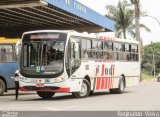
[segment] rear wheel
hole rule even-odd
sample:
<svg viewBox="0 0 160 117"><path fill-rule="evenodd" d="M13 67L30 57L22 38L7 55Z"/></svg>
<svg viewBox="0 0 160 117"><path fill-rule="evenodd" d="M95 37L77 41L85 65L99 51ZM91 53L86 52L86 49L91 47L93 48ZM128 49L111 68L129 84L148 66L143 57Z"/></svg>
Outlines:
<svg viewBox="0 0 160 117"><path fill-rule="evenodd" d="M124 91L125 87L124 78L122 76L119 81L119 83L118 88L114 89L109 89L110 93L113 94L122 94Z"/></svg>
<svg viewBox="0 0 160 117"><path fill-rule="evenodd" d="M5 83L1 78L0 80L0 95L4 95L3 94L5 91L5 86L6 88Z"/></svg>
<svg viewBox="0 0 160 117"><path fill-rule="evenodd" d="M116 93L121 94L124 92L125 86L124 82L124 78L121 78L119 82L119 86L116 90Z"/></svg>
<svg viewBox="0 0 160 117"><path fill-rule="evenodd" d="M116 89L109 89L109 90L111 94L115 94L116 93Z"/></svg>
<svg viewBox="0 0 160 117"><path fill-rule="evenodd" d="M81 91L79 92L74 92L72 93L74 97L79 98L83 98L87 97L90 93L90 86L89 82L85 79L84 79L82 84Z"/></svg>
<svg viewBox="0 0 160 117"><path fill-rule="evenodd" d="M55 94L55 92L37 92L37 93L40 97L44 99L48 99L52 98Z"/></svg>

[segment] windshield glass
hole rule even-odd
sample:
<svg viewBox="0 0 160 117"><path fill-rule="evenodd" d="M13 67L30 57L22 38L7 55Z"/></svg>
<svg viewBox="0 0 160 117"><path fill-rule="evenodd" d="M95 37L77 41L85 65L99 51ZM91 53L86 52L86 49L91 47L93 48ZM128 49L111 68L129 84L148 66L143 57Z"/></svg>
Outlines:
<svg viewBox="0 0 160 117"><path fill-rule="evenodd" d="M53 75L57 75L61 73L62 73L63 67L64 54L64 50L66 38L66 34L60 33L40 33L36 34L30 34L24 35L22 49L21 60L21 72L26 75L34 76L34 77L42 75L41 76L41 77L44 76L44 77L48 76L53 77Z"/></svg>

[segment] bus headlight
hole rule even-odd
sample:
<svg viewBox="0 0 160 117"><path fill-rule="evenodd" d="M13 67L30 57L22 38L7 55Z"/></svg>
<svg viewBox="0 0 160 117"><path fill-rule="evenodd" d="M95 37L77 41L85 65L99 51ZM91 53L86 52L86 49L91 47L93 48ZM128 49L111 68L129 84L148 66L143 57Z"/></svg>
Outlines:
<svg viewBox="0 0 160 117"><path fill-rule="evenodd" d="M19 80L23 82L30 82L30 79L28 78L23 77L19 77Z"/></svg>
<svg viewBox="0 0 160 117"><path fill-rule="evenodd" d="M21 81L24 81L24 77L19 77L20 82Z"/></svg>

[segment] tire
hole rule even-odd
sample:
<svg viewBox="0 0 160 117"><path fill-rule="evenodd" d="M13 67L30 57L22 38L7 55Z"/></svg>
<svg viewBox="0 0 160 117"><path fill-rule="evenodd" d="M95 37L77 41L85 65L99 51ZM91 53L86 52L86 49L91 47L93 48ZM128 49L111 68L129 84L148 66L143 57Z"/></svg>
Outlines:
<svg viewBox="0 0 160 117"><path fill-rule="evenodd" d="M89 92L91 93L88 95L93 95L94 91L93 90Z"/></svg>
<svg viewBox="0 0 160 117"><path fill-rule="evenodd" d="M91 92L90 89L90 83L85 79L84 79L82 84L81 91L79 92L73 92L72 95L77 98L84 98L88 96L89 96L90 92Z"/></svg>
<svg viewBox="0 0 160 117"><path fill-rule="evenodd" d="M55 92L37 92L37 93L40 97L44 99L48 99L52 98L55 94Z"/></svg>
<svg viewBox="0 0 160 117"><path fill-rule="evenodd" d="M0 96L3 95L3 94L5 91L6 86L4 81L1 79L0 80Z"/></svg>
<svg viewBox="0 0 160 117"><path fill-rule="evenodd" d="M124 78L122 77L119 82L119 86L116 90L116 93L120 94L124 93L125 86L124 82Z"/></svg>
<svg viewBox="0 0 160 117"><path fill-rule="evenodd" d="M122 76L121 79L120 78L118 88L114 89L109 89L110 93L113 94L120 94L124 93L125 86L124 79Z"/></svg>
<svg viewBox="0 0 160 117"><path fill-rule="evenodd" d="M115 94L116 93L116 89L109 89L109 90L111 94Z"/></svg>

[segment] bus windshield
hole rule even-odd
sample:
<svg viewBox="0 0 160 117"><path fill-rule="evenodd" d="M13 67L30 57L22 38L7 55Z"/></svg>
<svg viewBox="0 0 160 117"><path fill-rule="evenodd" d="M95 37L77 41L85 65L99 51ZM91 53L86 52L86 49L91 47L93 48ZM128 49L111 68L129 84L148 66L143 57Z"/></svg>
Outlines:
<svg viewBox="0 0 160 117"><path fill-rule="evenodd" d="M62 34L56 33L39 33L35 34L27 34L23 36L22 46L21 63L21 68L23 74L30 75L35 77L37 76L38 78L41 74L41 77L45 77L48 76L53 77L54 75L61 74L63 69L64 51L65 44L66 38L66 34L60 33Z"/></svg>

